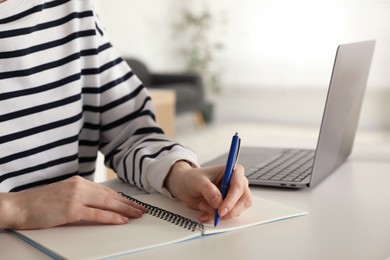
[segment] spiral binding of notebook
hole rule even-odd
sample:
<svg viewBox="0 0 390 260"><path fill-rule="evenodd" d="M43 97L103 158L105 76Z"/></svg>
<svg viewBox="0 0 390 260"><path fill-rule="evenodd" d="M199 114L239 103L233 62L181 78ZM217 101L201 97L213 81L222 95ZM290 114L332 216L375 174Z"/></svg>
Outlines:
<svg viewBox="0 0 390 260"><path fill-rule="evenodd" d="M164 220L168 222L179 226L189 230L194 231L198 229L204 229L204 225L201 223L192 220L180 215L164 209L143 202L125 194L123 192L119 192L121 195L138 204L141 205L146 208L146 213L147 213L153 216Z"/></svg>

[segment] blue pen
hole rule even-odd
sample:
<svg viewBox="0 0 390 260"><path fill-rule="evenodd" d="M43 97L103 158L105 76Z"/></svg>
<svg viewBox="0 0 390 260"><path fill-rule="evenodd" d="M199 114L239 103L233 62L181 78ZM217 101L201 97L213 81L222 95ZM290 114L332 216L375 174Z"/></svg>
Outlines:
<svg viewBox="0 0 390 260"><path fill-rule="evenodd" d="M235 134L232 138L232 140L230 148L226 165L223 178L222 183L220 190L222 195L222 197L224 200L227 194L232 174L235 168L235 166L237 162L240 149L240 146L241 140L237 133L235 133ZM220 217L218 213L218 208L215 212L214 227L216 227L217 226L220 219Z"/></svg>

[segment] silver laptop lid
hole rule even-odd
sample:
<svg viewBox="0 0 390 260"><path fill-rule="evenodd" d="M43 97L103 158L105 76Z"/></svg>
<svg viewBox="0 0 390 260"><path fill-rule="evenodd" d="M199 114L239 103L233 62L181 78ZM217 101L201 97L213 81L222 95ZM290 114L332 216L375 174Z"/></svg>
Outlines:
<svg viewBox="0 0 390 260"><path fill-rule="evenodd" d="M316 152L310 186L317 184L319 182L344 162L351 152L357 128L364 95L375 45L375 41L367 41L340 45L337 50L324 111Z"/></svg>

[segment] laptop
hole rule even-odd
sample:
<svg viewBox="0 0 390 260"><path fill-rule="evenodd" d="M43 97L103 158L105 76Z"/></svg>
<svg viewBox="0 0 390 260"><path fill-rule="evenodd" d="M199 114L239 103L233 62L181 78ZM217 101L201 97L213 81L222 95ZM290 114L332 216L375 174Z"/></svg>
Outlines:
<svg viewBox="0 0 390 260"><path fill-rule="evenodd" d="M337 168L347 159L351 152L357 128L364 95L375 45L375 40L338 45L337 49L320 129L316 149L282 148L246 147L241 148L239 163L245 167L245 174L249 181L250 185L275 186L293 188L305 188L314 186L320 182ZM227 155L225 154L209 162L204 166L219 164L225 160Z"/></svg>

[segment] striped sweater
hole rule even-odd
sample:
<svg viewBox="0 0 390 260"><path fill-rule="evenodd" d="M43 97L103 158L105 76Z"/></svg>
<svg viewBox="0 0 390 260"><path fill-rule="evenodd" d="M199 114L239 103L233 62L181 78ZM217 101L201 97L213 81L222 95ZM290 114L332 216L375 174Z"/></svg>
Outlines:
<svg viewBox="0 0 390 260"><path fill-rule="evenodd" d="M0 192L17 191L58 181L76 175L92 178L96 165L97 153L99 149L105 156L105 164L118 173L119 178L150 192L168 192L162 187L164 179L172 164L181 158L196 163L195 154L179 144L168 139L156 123L151 99L143 85L127 65L114 50L100 24L89 0L9 0L0 4Z"/></svg>

